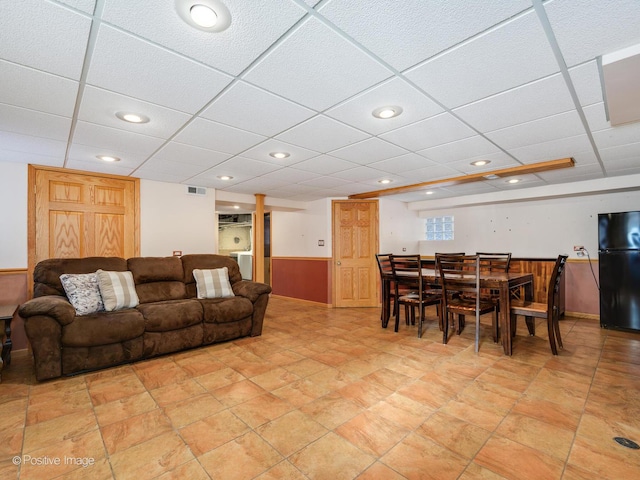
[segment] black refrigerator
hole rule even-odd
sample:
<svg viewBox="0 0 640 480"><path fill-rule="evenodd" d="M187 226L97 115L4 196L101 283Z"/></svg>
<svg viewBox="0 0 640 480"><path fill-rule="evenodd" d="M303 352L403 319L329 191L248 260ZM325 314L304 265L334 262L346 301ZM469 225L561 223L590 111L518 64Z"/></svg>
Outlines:
<svg viewBox="0 0 640 480"><path fill-rule="evenodd" d="M598 214L599 256L600 302L600 317L601 327L608 328L616 328L640 331L640 211L603 214Z"/></svg>

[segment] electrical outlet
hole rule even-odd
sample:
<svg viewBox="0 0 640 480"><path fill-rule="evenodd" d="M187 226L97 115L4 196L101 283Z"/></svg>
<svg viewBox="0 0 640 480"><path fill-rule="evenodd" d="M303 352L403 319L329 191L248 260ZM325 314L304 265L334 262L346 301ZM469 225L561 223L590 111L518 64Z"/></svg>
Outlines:
<svg viewBox="0 0 640 480"><path fill-rule="evenodd" d="M577 252L579 252L583 250L584 250L584 246L580 246L574 245L573 250Z"/></svg>

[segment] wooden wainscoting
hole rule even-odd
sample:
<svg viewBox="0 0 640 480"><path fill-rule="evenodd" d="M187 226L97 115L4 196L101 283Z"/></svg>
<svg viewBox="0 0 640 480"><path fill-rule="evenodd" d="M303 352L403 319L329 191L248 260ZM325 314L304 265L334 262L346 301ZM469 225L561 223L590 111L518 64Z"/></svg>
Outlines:
<svg viewBox="0 0 640 480"><path fill-rule="evenodd" d="M332 304L331 292L332 288L331 276L332 258L318 257L272 257L271 264L272 294L281 296L325 304Z"/></svg>
<svg viewBox="0 0 640 480"><path fill-rule="evenodd" d="M557 258L512 258L510 263L509 272L520 273L532 273L534 278L534 301L543 303L547 302L548 287L555 264ZM565 315L566 277L566 273L561 277L560 290L560 314Z"/></svg>

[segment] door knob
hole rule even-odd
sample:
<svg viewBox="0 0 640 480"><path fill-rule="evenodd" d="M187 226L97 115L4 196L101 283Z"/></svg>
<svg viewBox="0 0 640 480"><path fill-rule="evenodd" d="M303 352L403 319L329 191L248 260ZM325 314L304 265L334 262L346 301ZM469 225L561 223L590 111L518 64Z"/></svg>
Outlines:
<svg viewBox="0 0 640 480"><path fill-rule="evenodd" d="M337 265L341 265L341 262L339 261L338 260Z"/></svg>

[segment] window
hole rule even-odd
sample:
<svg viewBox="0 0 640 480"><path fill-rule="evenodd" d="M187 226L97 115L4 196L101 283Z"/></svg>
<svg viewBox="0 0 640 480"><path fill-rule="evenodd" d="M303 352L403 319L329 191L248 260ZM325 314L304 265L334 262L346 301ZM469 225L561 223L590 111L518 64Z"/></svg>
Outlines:
<svg viewBox="0 0 640 480"><path fill-rule="evenodd" d="M454 216L440 216L438 217L427 217L425 223L425 240L431 241L454 240Z"/></svg>

